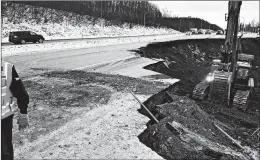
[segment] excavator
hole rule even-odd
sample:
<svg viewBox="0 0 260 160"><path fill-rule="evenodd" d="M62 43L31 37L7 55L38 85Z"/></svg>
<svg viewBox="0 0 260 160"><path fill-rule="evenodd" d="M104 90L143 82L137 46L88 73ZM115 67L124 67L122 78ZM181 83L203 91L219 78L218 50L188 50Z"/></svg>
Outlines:
<svg viewBox="0 0 260 160"><path fill-rule="evenodd" d="M241 40L243 33L238 37L239 19L240 9L243 1L229 1L228 6L228 15L226 14L227 27L226 31L225 40L225 44L221 47L221 51L222 55L220 59L213 59L210 72L203 81L196 85L194 89L193 88L192 98L195 99L205 100L206 98L210 101L214 103L220 103L226 105L235 107L244 111L247 109L252 91L254 87L254 80L251 76L252 60L253 62L255 56L241 53L242 49L241 44Z"/></svg>

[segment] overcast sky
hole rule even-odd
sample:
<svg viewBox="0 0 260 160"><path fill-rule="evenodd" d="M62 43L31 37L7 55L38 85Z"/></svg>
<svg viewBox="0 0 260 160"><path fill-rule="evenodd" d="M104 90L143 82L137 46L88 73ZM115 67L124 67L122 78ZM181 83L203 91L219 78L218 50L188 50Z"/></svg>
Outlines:
<svg viewBox="0 0 260 160"><path fill-rule="evenodd" d="M211 23L216 24L225 29L226 28L225 13L228 13L228 1L150 1L153 3L159 6L160 8L161 9L166 8L171 11L172 14L181 17L188 17L188 16L201 18ZM246 23L255 19L255 21L259 22L259 1L242 1L242 4L240 12L241 17L244 17L245 23ZM243 18L241 18L241 21L243 21Z"/></svg>

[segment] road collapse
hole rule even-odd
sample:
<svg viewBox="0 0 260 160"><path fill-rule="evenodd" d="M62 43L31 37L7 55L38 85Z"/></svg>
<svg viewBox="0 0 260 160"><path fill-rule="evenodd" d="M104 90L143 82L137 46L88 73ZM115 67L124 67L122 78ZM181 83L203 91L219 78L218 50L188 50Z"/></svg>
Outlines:
<svg viewBox="0 0 260 160"><path fill-rule="evenodd" d="M137 52L143 57L167 59L170 63L167 67L162 61L145 67L147 69L162 73L181 80L174 84L154 95L145 101L144 105L154 116L159 121L157 122L142 106L138 111L142 114L150 118L150 120L147 124L147 128L138 137L140 141L155 151L165 159L259 159L259 140L260 134L259 129L259 112L260 104L258 100L260 88L259 78L260 70L258 66L260 64L259 49L259 40L252 38L245 39L242 39L242 52L248 54L252 54L256 57L253 63L252 74L255 80L255 88L247 111L243 112L235 108L230 108L224 105L211 103L207 101L195 101L191 99L191 94L195 85L205 77L209 71L212 60L218 53L220 46L224 43L224 39L188 40L183 40L150 44L145 47L141 48Z"/></svg>

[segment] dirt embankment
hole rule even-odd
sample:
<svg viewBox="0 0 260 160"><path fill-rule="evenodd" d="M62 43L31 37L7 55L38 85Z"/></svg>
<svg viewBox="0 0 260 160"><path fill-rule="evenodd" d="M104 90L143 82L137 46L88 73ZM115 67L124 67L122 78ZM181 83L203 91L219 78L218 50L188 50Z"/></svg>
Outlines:
<svg viewBox="0 0 260 160"><path fill-rule="evenodd" d="M171 62L168 68L161 62L147 66L144 68L162 73L181 80L159 92L148 99L145 104L156 116L161 121L158 125L151 119L147 124L147 128L139 137L140 141L156 151L158 154L167 159L246 159L251 156L257 158L257 150L259 150L259 138L260 132L251 135L259 126L259 111L260 107L259 98L259 93L260 83L259 79L260 71L259 40L247 38L242 40L243 53L255 55L255 59L253 63L253 68L252 75L255 81L255 89L253 92L252 100L246 112L242 112L234 108L229 108L225 106L202 101L196 101L189 99L194 86L202 80L209 71L211 62L213 58L218 56L220 45L224 44L224 39L187 40L183 40L160 43L154 43L142 48L137 52L142 56L152 58L158 58L167 59ZM240 141L243 146L248 146L254 155L249 156L236 146L221 132L215 127L213 121L214 121L232 137ZM150 117L143 109L139 109L140 113ZM167 124L168 121L171 125Z"/></svg>

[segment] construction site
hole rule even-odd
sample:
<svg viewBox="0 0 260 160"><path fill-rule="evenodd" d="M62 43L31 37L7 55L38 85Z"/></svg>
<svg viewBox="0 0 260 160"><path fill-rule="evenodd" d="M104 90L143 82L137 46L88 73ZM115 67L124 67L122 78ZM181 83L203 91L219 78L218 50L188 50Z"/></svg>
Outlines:
<svg viewBox="0 0 260 160"><path fill-rule="evenodd" d="M147 47L141 48L137 52L142 56L152 58L162 58L167 60L163 62L159 62L145 67L145 68L171 76L181 80L149 98L144 104L151 113L150 114L143 108L138 111L151 119L147 124L147 129L139 136L139 140L167 159L259 159L259 109L260 105L259 100L260 90L259 76L260 70L258 65L260 64L259 53L259 38L251 39L241 37L244 35L238 35L238 27L237 22L239 18L240 8L242 2L229 2L229 10L227 20L227 27L225 40L221 39L215 39L191 40L149 44Z"/></svg>
<svg viewBox="0 0 260 160"><path fill-rule="evenodd" d="M146 100L144 104L155 116L159 121L158 123L149 115L145 109L141 109L138 111L151 119L147 124L147 129L139 136L139 140L167 159L219 159L222 157L229 159L244 159L243 154L243 148L239 147L216 127L213 123L217 124L231 136L239 141L242 146L254 149L257 155L259 148L259 132L255 133L259 126L259 109L260 105L259 100L259 75L260 71L258 66L259 62L259 40L244 38L242 42L243 53L252 54L256 57L252 67L252 75L255 80L255 87L252 93L252 98L245 113L233 107L228 107L227 105L215 104L205 100L192 100L193 87L205 78L210 70L210 64L213 58L219 51L220 46L224 43L224 39L188 40L182 40L173 42L159 43L149 45L141 49L139 53L143 56L158 58L167 57L171 62L169 68L162 62L155 63L145 67L145 68L178 78L180 81L168 87ZM157 49L159 45L161 50ZM164 54L158 54L159 51Z"/></svg>
<svg viewBox="0 0 260 160"><path fill-rule="evenodd" d="M260 42L259 33L246 34L240 27L240 12L242 1L229 1L227 13L225 19L227 26L223 35L214 34L206 35L186 35L177 31L172 35L140 36L130 37L90 39L46 41L46 44L24 44L18 45L2 44L2 59L15 65L19 74L30 97L28 112L30 119L30 127L24 131L19 131L16 122L18 118L18 111L15 112L13 127L13 142L15 159L156 159L179 160L260 160L260 122L259 118L260 104ZM84 47L84 43L90 46Z"/></svg>

